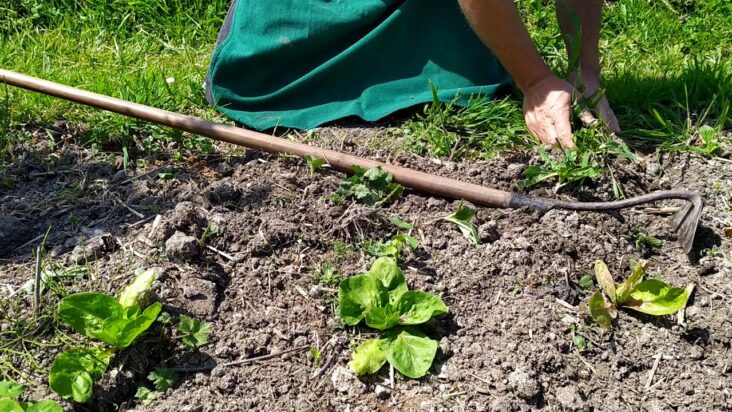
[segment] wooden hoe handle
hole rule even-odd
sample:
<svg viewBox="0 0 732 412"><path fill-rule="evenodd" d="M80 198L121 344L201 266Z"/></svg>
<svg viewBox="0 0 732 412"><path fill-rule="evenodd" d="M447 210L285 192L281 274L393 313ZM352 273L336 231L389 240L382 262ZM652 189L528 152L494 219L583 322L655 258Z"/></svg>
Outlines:
<svg viewBox="0 0 732 412"><path fill-rule="evenodd" d="M326 160L333 168L345 172L351 172L353 164L367 169L379 166L393 174L395 181L414 190L454 199L464 199L478 205L503 208L510 207L511 193L413 170L335 151L316 147L241 128L211 122L192 116L185 115L111 97L48 81L6 70L0 68L0 82L97 108L170 127L191 133L249 148L272 153L284 153L304 157L308 155Z"/></svg>

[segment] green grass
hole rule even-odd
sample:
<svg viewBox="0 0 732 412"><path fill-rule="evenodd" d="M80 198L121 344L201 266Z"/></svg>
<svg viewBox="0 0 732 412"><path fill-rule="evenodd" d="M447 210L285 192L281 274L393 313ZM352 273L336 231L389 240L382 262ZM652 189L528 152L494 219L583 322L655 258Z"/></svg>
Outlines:
<svg viewBox="0 0 732 412"><path fill-rule="evenodd" d="M0 66L6 68L117 97L206 118L222 120L205 102L202 84L217 34L228 7L228 0L19 0L0 5ZM690 150L712 157L725 145L719 132L730 129L729 109L732 84L732 4L727 0L629 0L607 4L601 45L606 93L624 129L623 136L630 147L640 150ZM0 152L12 141L29 138L22 126L47 127L62 119L83 130L83 140L88 144L119 151L126 147L133 165L138 150L207 151L211 144L204 139L13 88L0 86ZM536 145L523 126L520 97L516 94L488 104L476 99L470 107L461 109L442 104L431 104L403 125L408 147L418 153L456 160L468 158L488 158L509 150L528 150ZM529 0L516 2L542 54L557 73L566 73L568 62L554 14L553 2ZM594 169L605 171L604 159L626 153L616 147L603 146L577 136L580 141L576 165L567 164L569 176L580 164L585 152L592 152ZM565 166L542 162L546 174Z"/></svg>

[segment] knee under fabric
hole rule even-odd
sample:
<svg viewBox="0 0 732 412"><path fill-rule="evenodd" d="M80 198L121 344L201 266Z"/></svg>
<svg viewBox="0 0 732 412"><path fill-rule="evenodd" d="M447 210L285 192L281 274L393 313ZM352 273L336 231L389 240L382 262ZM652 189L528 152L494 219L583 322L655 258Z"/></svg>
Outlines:
<svg viewBox="0 0 732 412"><path fill-rule="evenodd" d="M357 116L367 121L375 121L398 110L433 100L433 85L441 101L467 105L471 98L492 98L500 87L510 85L512 81L497 59L477 37L468 25L456 0L281 0L277 1L234 0L220 34L209 69L206 84L208 101L226 116L246 126L260 130L276 127L307 129L344 117Z"/></svg>

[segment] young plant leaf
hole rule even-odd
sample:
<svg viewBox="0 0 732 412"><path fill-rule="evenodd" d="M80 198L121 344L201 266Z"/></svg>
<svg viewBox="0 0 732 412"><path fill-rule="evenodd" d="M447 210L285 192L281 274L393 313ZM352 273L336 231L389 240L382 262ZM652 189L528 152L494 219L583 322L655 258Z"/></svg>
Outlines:
<svg viewBox="0 0 732 412"><path fill-rule="evenodd" d="M118 300L121 305L126 308L128 307L137 306L140 296L152 287L152 285L158 277L158 273L152 269L148 269L136 276L135 278L121 293Z"/></svg>
<svg viewBox="0 0 732 412"><path fill-rule="evenodd" d="M104 329L105 323L109 319L123 319L125 311L120 303L110 296L96 293L85 292L70 295L62 299L58 304L57 313L62 320L78 332L88 337L101 340L111 345L116 345L115 335L111 335Z"/></svg>
<svg viewBox="0 0 732 412"><path fill-rule="evenodd" d="M16 399L25 391L25 386L14 381L9 380L7 381L0 381L0 398L5 398Z"/></svg>
<svg viewBox="0 0 732 412"><path fill-rule="evenodd" d="M164 392L166 391L174 385L177 378L177 374L172 370L165 368L157 368L149 374L148 378L154 385L157 391Z"/></svg>
<svg viewBox="0 0 732 412"><path fill-rule="evenodd" d="M397 216L393 216L389 218L389 220L393 225L400 229L407 230L405 231L410 231L414 229L413 225L405 221Z"/></svg>
<svg viewBox="0 0 732 412"><path fill-rule="evenodd" d="M402 295L398 303L399 320L399 324L404 325L415 325L427 322L430 318L444 314L448 312L448 308L440 298L427 292L417 291L408 291Z"/></svg>
<svg viewBox="0 0 732 412"><path fill-rule="evenodd" d="M117 337L115 346L122 349L127 347L133 343L135 339L148 329L155 321L162 308L162 304L160 302L156 302L149 306L139 315L127 320Z"/></svg>
<svg viewBox="0 0 732 412"><path fill-rule="evenodd" d="M379 282L370 275L360 275L344 279L339 286L339 294L338 298L339 314L346 324L353 326L358 324L366 315L366 312L372 308L380 306L388 301L388 297Z"/></svg>
<svg viewBox="0 0 732 412"><path fill-rule="evenodd" d="M616 289L614 281L612 277L606 264L601 260L597 260L595 263L595 267L594 269L596 278L599 285L603 291L611 300L613 304L616 304Z"/></svg>
<svg viewBox="0 0 732 412"><path fill-rule="evenodd" d="M408 377L416 379L423 377L429 369L432 363L438 347L438 342L417 331L406 329L398 333L394 332L387 333L385 341L381 346L389 363L401 373Z"/></svg>
<svg viewBox="0 0 732 412"><path fill-rule="evenodd" d="M375 261L370 269L367 273L368 276L377 281L381 285L388 295L389 302L393 303L397 302L401 295L405 293L408 289L406 281L402 272L393 258L387 257L381 257Z"/></svg>
<svg viewBox="0 0 732 412"><path fill-rule="evenodd" d="M400 320L400 313L395 305L387 304L383 307L373 307L365 313L365 321L368 327L380 330L387 330L399 324Z"/></svg>
<svg viewBox="0 0 732 412"><path fill-rule="evenodd" d="M381 347L382 339L374 338L376 339L370 339L364 342L353 351L351 363L349 361L349 366L352 371L358 375L372 374L378 372L386 362L386 356Z"/></svg>
<svg viewBox="0 0 732 412"><path fill-rule="evenodd" d="M72 349L58 355L52 364L49 375L49 382L51 389L65 399L72 398L75 402L83 403L91 399L93 381L101 378L105 371L114 353L112 350L90 349Z"/></svg>
<svg viewBox="0 0 732 412"><path fill-rule="evenodd" d="M605 300L601 291L597 289L594 294L590 297L589 304L590 313L593 319L605 330L610 330L612 327L612 317L610 313L607 309Z"/></svg>
<svg viewBox="0 0 732 412"><path fill-rule="evenodd" d="M0 412L25 412L23 408L14 400L8 399L0 399Z"/></svg>
<svg viewBox="0 0 732 412"><path fill-rule="evenodd" d="M321 158L316 157L311 155L305 155L306 163L311 175L313 174L327 165L327 161Z"/></svg>
<svg viewBox="0 0 732 412"><path fill-rule="evenodd" d="M461 200L455 213L442 219L456 224L465 238L475 245L479 244L479 239L478 231L471 222L476 213L476 210L464 205Z"/></svg>
<svg viewBox="0 0 732 412"><path fill-rule="evenodd" d="M156 397L156 393L143 386L139 386L137 390L135 396L145 406L150 405Z"/></svg>
<svg viewBox="0 0 732 412"><path fill-rule="evenodd" d="M629 299L625 302L624 307L648 314L657 316L673 314L686 306L689 297L687 289L671 287L662 281L655 279L650 279L640 283L630 294Z"/></svg>
<svg viewBox="0 0 732 412"><path fill-rule="evenodd" d="M210 332L210 326L207 322L184 315L182 315L180 319L178 330L181 334L182 343L189 349L196 349L208 343Z"/></svg>
<svg viewBox="0 0 732 412"><path fill-rule="evenodd" d="M594 284L593 277L590 275L584 275L579 281L579 285L581 289L590 289L593 285Z"/></svg>
<svg viewBox="0 0 732 412"><path fill-rule="evenodd" d="M64 412L62 407L57 403L53 401L47 400L43 400L29 406L24 412ZM0 405L0 411L4 410Z"/></svg>
<svg viewBox="0 0 732 412"><path fill-rule="evenodd" d="M638 285L643 279L647 262L643 260L636 262L631 262L631 273L627 279L616 288L616 301L618 306L623 306L630 294Z"/></svg>

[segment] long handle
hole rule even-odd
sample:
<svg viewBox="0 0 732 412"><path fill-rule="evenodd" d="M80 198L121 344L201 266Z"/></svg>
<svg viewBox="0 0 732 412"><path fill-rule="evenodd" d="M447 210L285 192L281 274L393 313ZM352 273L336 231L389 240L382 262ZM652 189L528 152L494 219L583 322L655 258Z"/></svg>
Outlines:
<svg viewBox="0 0 732 412"><path fill-rule="evenodd" d="M90 92L6 70L0 68L0 82L135 118L155 123L217 140L271 153L285 153L304 157L308 155L324 159L335 169L346 172L350 172L354 164L367 169L379 166L393 174L396 181L407 187L420 191L454 199L464 199L478 205L503 208L510 207L511 193L438 176L335 151L316 147L241 128L214 123L192 116L185 115Z"/></svg>

